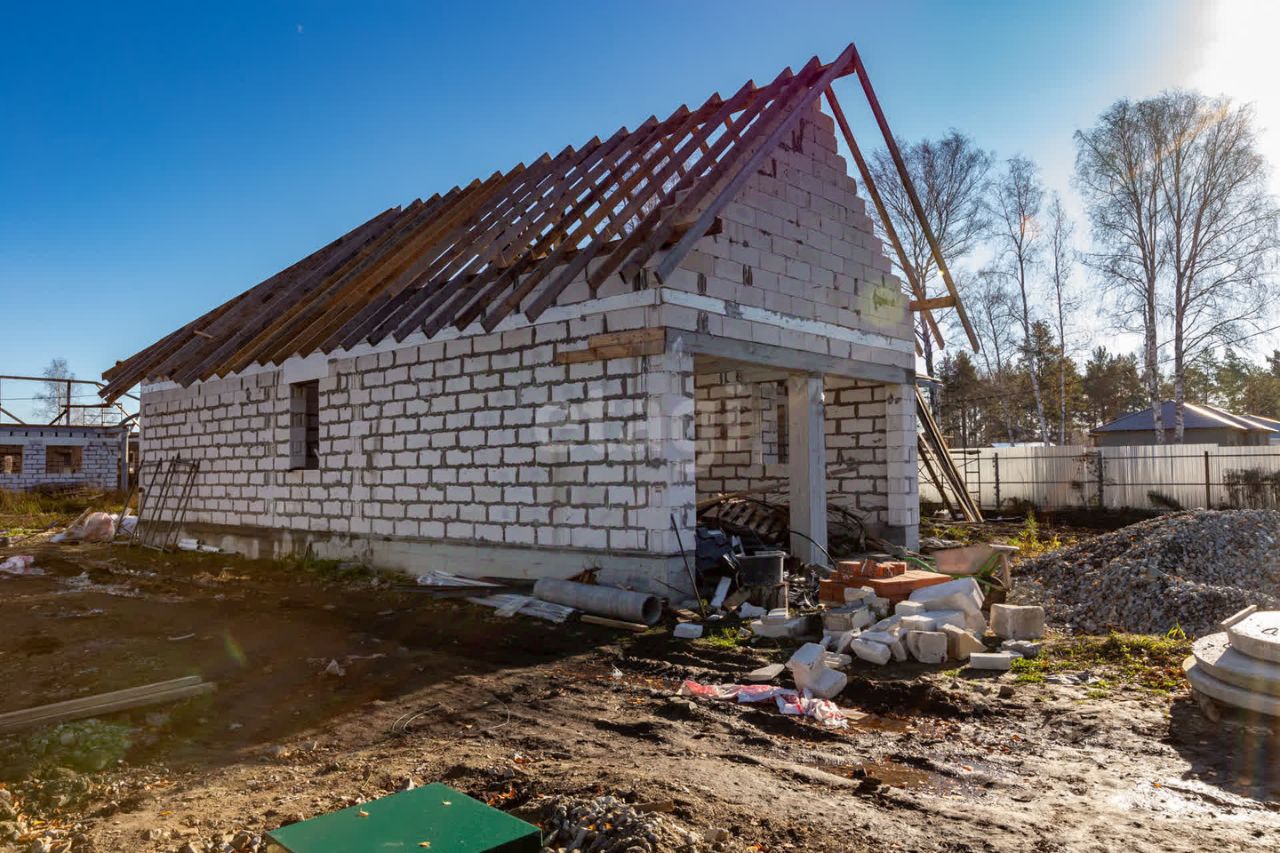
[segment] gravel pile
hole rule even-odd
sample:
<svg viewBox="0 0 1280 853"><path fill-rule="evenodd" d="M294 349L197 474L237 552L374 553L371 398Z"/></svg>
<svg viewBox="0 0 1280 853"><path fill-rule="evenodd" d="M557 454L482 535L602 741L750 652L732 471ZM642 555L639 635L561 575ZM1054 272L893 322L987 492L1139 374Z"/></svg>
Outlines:
<svg viewBox="0 0 1280 853"><path fill-rule="evenodd" d="M706 850L699 835L678 829L657 814L641 812L631 805L613 796L601 796L589 801L556 798L547 804L543 821L544 839L543 853L570 853L575 850L590 853L655 853L659 851L691 851Z"/></svg>
<svg viewBox="0 0 1280 853"><path fill-rule="evenodd" d="M1019 596L1042 602L1051 625L1088 633L1101 633L1109 630L1162 634L1178 626L1191 637L1211 633L1216 622L1253 603L1261 609L1280 609L1280 512L1267 510L1196 511L1175 513L1131 525L1053 553L1018 563Z"/></svg>

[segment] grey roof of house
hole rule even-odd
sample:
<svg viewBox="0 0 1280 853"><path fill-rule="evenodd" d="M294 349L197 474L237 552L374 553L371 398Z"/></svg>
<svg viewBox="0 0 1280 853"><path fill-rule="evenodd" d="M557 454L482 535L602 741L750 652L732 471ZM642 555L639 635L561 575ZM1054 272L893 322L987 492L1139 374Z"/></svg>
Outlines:
<svg viewBox="0 0 1280 853"><path fill-rule="evenodd" d="M1253 416L1240 416L1210 405L1184 402L1184 429L1230 429L1244 431L1280 432L1280 422ZM1151 407L1141 411L1128 414L1096 428L1091 432L1150 431L1155 427ZM1166 429L1172 428L1175 415L1175 401L1164 401L1161 405L1161 420Z"/></svg>

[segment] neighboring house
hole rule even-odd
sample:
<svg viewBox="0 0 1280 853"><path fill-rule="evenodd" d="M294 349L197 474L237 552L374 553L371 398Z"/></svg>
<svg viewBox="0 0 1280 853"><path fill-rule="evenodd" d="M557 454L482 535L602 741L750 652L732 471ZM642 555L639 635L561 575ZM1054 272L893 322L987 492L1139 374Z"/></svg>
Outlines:
<svg viewBox="0 0 1280 853"><path fill-rule="evenodd" d="M1266 446L1270 444L1280 444L1280 422L1254 416L1237 415L1212 406L1186 402L1184 406L1184 444L1214 444L1222 446ZM1155 445L1152 409L1148 408L1139 412L1128 414L1092 430L1090 435L1096 447ZM1167 444L1174 441L1175 402L1166 401L1161 404L1161 417Z"/></svg>
<svg viewBox="0 0 1280 853"><path fill-rule="evenodd" d="M178 456L201 464L184 527L187 535L258 556L310 552L408 570L533 577L601 568L601 579L665 592L688 586L681 551L694 546L695 504L703 497L781 482L790 490L793 529L825 545L827 491L861 514L872 531L913 546L918 536L913 327L908 303L837 148L834 123L816 104L831 81L853 70L852 47L839 59L675 113L382 214L106 372L108 400L142 382L143 453L150 462ZM799 535L792 545L804 557L823 558Z"/></svg>
<svg viewBox="0 0 1280 853"><path fill-rule="evenodd" d="M117 426L0 424L0 488L22 490L39 486L84 484L104 489L116 489L120 483L120 461L123 448L123 429Z"/></svg>

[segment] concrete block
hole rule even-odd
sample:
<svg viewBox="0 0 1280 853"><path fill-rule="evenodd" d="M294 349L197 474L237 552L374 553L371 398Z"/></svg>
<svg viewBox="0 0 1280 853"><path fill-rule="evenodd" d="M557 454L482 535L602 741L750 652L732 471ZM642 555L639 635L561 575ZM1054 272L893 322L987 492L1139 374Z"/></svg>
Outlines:
<svg viewBox="0 0 1280 853"><path fill-rule="evenodd" d="M807 690L815 697L825 699L831 699L840 694L847 684L847 676L841 672L823 667L812 670L804 670L802 675L797 673L795 678L797 687L802 690Z"/></svg>
<svg viewBox="0 0 1280 853"><path fill-rule="evenodd" d="M874 592L870 587L863 586L857 588L845 587L843 593L845 601L849 603L860 601L868 601L876 596Z"/></svg>
<svg viewBox="0 0 1280 853"><path fill-rule="evenodd" d="M992 632L1003 639L1018 640L1031 640L1043 637L1045 618L1043 606L1023 606L1004 604L993 604L990 610Z"/></svg>
<svg viewBox="0 0 1280 853"><path fill-rule="evenodd" d="M1008 652L974 652L968 657L969 668L983 670L1006 671L1010 669L1015 656Z"/></svg>
<svg viewBox="0 0 1280 853"><path fill-rule="evenodd" d="M826 649L820 643L806 643L796 650L787 662L786 667L794 673L804 670L812 670L822 665Z"/></svg>
<svg viewBox="0 0 1280 853"><path fill-rule="evenodd" d="M830 669L843 670L847 669L852 663L853 658L849 654L838 653L827 651L822 658L823 665Z"/></svg>
<svg viewBox="0 0 1280 853"><path fill-rule="evenodd" d="M941 630L943 625L953 625L957 627L967 629L967 615L964 611L958 610L935 610L931 611L927 611L927 618L932 619L936 626L931 630Z"/></svg>
<svg viewBox="0 0 1280 853"><path fill-rule="evenodd" d="M908 633L913 631L918 632L934 632L937 628L937 622L929 616L916 615L902 617L901 626L901 630Z"/></svg>
<svg viewBox="0 0 1280 853"><path fill-rule="evenodd" d="M847 605L842 607L825 611L822 616L824 629L834 632L840 632L860 629L868 626L875 620L868 607Z"/></svg>
<svg viewBox="0 0 1280 853"><path fill-rule="evenodd" d="M946 662L948 655L948 637L946 633L939 631L919 631L913 630L907 632L905 639L908 652L918 661L929 664L940 664Z"/></svg>
<svg viewBox="0 0 1280 853"><path fill-rule="evenodd" d="M1041 644L1025 640L1006 640L1001 645L1001 650L1009 651L1025 658L1033 658L1037 657L1041 649Z"/></svg>
<svg viewBox="0 0 1280 853"><path fill-rule="evenodd" d="M787 622L790 618L789 610L786 608L776 608L770 610L762 617L762 621L769 624L781 624Z"/></svg>
<svg viewBox="0 0 1280 853"><path fill-rule="evenodd" d="M859 637L850 643L850 649L855 656L865 661L879 665L884 665L890 660L892 653L889 646L881 643L869 641Z"/></svg>
<svg viewBox="0 0 1280 853"><path fill-rule="evenodd" d="M885 631L867 631L860 634L858 638L865 641L877 643L885 645L890 645L898 640L898 633Z"/></svg>
<svg viewBox="0 0 1280 853"><path fill-rule="evenodd" d="M799 637L805 635L810 629L810 620L806 617L795 617L781 622L766 622L762 619L751 622L749 626L753 633L757 636L769 638Z"/></svg>
<svg viewBox="0 0 1280 853"><path fill-rule="evenodd" d="M889 646L893 660L899 662L907 661L908 656L903 639L900 637Z"/></svg>
<svg viewBox="0 0 1280 853"><path fill-rule="evenodd" d="M745 675L743 680L754 683L763 683L770 682L778 678L785 668L783 664L779 663L775 663L761 667Z"/></svg>
<svg viewBox="0 0 1280 853"><path fill-rule="evenodd" d="M701 637L703 633L703 627L701 624L692 622L684 622L676 625L673 631L673 637L683 639L696 639Z"/></svg>
<svg viewBox="0 0 1280 853"><path fill-rule="evenodd" d="M926 611L925 605L921 602L908 600L899 602L894 607L894 614L900 616L912 616L921 614Z"/></svg>
<svg viewBox="0 0 1280 853"><path fill-rule="evenodd" d="M881 620L870 626L870 631L889 633L896 637L901 630L902 616L892 616Z"/></svg>
<svg viewBox="0 0 1280 853"><path fill-rule="evenodd" d="M968 660L971 654L985 652L985 646L979 639L964 629L949 624L942 626L941 631L946 634L948 641L948 653L951 658L963 661Z"/></svg>
<svg viewBox="0 0 1280 853"><path fill-rule="evenodd" d="M962 578L918 589L910 593L909 600L923 604L928 611L939 610L959 610L980 613L983 600L981 589L973 578Z"/></svg>

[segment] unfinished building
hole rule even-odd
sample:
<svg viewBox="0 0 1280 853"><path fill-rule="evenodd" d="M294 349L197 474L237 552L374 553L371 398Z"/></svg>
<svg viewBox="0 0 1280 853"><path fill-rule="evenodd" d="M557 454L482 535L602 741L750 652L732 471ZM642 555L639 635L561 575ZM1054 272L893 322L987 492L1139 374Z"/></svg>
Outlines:
<svg viewBox="0 0 1280 853"><path fill-rule="evenodd" d="M828 492L856 511L880 535L913 546L918 523L912 306L925 311L944 302L909 304L836 145L836 123L818 105L836 79L864 71L852 45L831 64L813 59L799 71L640 124L378 216L104 373L108 399L141 383L142 452L150 460L181 457L201 465L183 524L186 533L222 547L261 556L303 551L417 572L435 569L487 575L567 577L597 567L602 580L665 592L688 585L680 551L692 547L697 499L780 479L788 485L795 552L814 559L824 541Z"/></svg>

